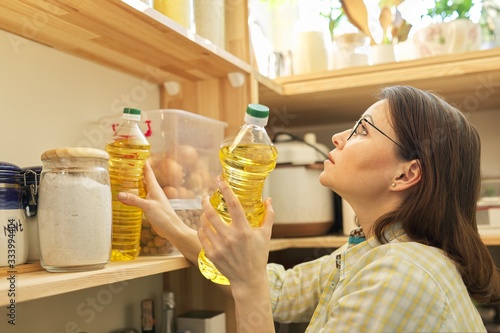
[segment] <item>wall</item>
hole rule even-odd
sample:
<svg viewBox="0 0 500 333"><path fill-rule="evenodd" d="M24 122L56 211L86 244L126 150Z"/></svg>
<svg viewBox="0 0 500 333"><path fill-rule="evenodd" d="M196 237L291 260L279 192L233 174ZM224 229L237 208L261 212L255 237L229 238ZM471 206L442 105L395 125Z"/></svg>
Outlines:
<svg viewBox="0 0 500 333"><path fill-rule="evenodd" d="M121 112L124 106L138 107L144 110L159 108L159 91L157 86L145 81L47 47L4 32L0 32L0 161L10 162L22 167L40 165L40 154L49 149L68 146L93 146L101 141L102 131L97 124L99 118ZM72 322L76 323L81 330L91 332L108 332L112 329L122 328L128 325L140 329L140 314L139 301L144 298L162 294L162 275L115 284L91 289L19 304L17 325L13 327L5 325L5 318L0 318L0 333L27 332L47 333L78 332ZM98 301L95 319L90 320L90 308L84 303L88 301L87 297L95 297ZM77 313L78 305L83 312Z"/></svg>
<svg viewBox="0 0 500 333"><path fill-rule="evenodd" d="M70 55L5 32L0 30L0 115L0 161L10 162L22 167L40 165L40 154L49 149L70 146L94 146L100 144L103 132L98 125L98 120L102 117L120 113L124 106L136 107L145 110L158 108L160 103L159 90L157 86L148 82Z"/></svg>

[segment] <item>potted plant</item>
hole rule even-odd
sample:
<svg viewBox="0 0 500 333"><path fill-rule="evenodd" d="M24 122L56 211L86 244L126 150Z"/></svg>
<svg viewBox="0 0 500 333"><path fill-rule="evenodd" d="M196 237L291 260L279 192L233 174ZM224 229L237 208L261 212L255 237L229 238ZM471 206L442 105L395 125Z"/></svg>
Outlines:
<svg viewBox="0 0 500 333"><path fill-rule="evenodd" d="M471 20L472 9L476 5L476 1L470 0L434 0L434 6L428 10L426 14L422 16L422 20L429 22L430 24L414 33L414 41L418 52L421 57L425 57L465 52L472 51L480 49L482 39L481 28L479 24Z"/></svg>

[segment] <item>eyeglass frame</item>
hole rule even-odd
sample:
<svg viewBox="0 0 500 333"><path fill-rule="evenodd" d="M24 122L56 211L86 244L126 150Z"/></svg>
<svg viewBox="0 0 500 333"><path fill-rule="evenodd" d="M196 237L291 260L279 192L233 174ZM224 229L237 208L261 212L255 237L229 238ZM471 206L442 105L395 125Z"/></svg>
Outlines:
<svg viewBox="0 0 500 333"><path fill-rule="evenodd" d="M374 128L376 130L395 144L399 147L404 151L406 151L406 149L404 148L394 140L377 127L367 119L365 118L360 118L355 124L348 138L347 137L347 142L352 137L357 130L360 124L364 121Z"/></svg>

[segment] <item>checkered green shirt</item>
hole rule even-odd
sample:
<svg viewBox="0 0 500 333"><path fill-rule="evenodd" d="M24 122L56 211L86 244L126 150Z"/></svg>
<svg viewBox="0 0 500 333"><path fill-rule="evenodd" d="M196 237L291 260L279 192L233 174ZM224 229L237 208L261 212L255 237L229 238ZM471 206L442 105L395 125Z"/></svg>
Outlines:
<svg viewBox="0 0 500 333"><path fill-rule="evenodd" d="M380 244L375 238L365 239L361 229L356 229L358 235L351 234L348 243L331 254L296 266L292 269L286 270L280 264L268 264L268 272L274 319L279 322L309 322L307 332L473 332L486 332L481 318L467 291L462 279L453 262L445 256L441 250L410 241L401 230L394 228L386 234L389 244Z"/></svg>

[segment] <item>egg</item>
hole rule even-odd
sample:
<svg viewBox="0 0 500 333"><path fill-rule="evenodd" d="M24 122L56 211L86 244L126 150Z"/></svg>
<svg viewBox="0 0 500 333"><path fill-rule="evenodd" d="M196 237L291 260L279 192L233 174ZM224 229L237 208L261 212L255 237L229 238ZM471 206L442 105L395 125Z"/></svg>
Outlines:
<svg viewBox="0 0 500 333"><path fill-rule="evenodd" d="M172 186L167 186L163 188L163 190L168 199L175 199L179 198L179 194L177 188Z"/></svg>
<svg viewBox="0 0 500 333"><path fill-rule="evenodd" d="M198 162L198 154L197 150L193 146L187 145L178 145L175 150L177 162L183 166L186 170L187 171L192 170L197 166Z"/></svg>
<svg viewBox="0 0 500 333"><path fill-rule="evenodd" d="M176 187L181 186L184 182L184 174L183 167L178 163L174 160L170 158L163 158L163 159L154 164L153 170L157 180L161 187L170 186L174 186Z"/></svg>
<svg viewBox="0 0 500 333"><path fill-rule="evenodd" d="M197 172L193 171L194 172L191 172L187 175L185 183L185 187L195 192L200 191L203 187L203 180L201 175Z"/></svg>

